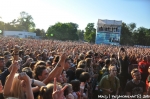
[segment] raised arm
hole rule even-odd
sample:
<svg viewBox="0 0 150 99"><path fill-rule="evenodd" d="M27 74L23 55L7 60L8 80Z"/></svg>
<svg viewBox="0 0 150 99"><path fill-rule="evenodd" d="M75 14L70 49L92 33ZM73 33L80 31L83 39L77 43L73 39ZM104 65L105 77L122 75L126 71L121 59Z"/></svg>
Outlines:
<svg viewBox="0 0 150 99"><path fill-rule="evenodd" d="M38 92L41 87L46 85L42 82L38 80L32 79L30 79L30 83L31 81L33 86L34 85L37 87L32 87L32 91L34 92Z"/></svg>
<svg viewBox="0 0 150 99"><path fill-rule="evenodd" d="M12 90L10 90L12 86L13 79L15 74L19 68L20 67L17 61L16 61L11 65L12 67L12 69L8 78L6 81L4 88L4 96L9 96L10 95Z"/></svg>
<svg viewBox="0 0 150 99"><path fill-rule="evenodd" d="M65 63L66 55L64 52L61 56L61 57L59 61L55 67L49 74L47 78L43 81L43 83L47 84L55 78L53 77L58 77L61 73L63 69Z"/></svg>
<svg viewBox="0 0 150 99"><path fill-rule="evenodd" d="M120 54L121 50L119 48L118 55L118 61L120 57Z"/></svg>
<svg viewBox="0 0 150 99"><path fill-rule="evenodd" d="M33 92L32 91L31 82L29 77L25 72L21 72L23 73L20 73L18 78L23 81L24 85L23 83L24 86L22 86L24 91L26 92L26 99L34 99Z"/></svg>

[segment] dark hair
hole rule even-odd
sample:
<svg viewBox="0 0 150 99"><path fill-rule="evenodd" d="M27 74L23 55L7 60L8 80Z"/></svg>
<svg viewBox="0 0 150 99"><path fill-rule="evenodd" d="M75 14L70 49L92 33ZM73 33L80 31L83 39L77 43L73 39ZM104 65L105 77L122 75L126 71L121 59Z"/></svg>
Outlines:
<svg viewBox="0 0 150 99"><path fill-rule="evenodd" d="M124 48L120 48L121 51L125 51L125 49Z"/></svg>
<svg viewBox="0 0 150 99"><path fill-rule="evenodd" d="M92 58L92 55L86 55L85 58Z"/></svg>
<svg viewBox="0 0 150 99"><path fill-rule="evenodd" d="M106 59L105 62L106 65L110 64L110 59Z"/></svg>
<svg viewBox="0 0 150 99"><path fill-rule="evenodd" d="M38 80L39 80L38 76L42 75L43 70L45 70L47 68L43 65L37 65L34 69L33 73L33 77Z"/></svg>
<svg viewBox="0 0 150 99"><path fill-rule="evenodd" d="M72 80L70 83L72 84L72 88L74 92L76 92L80 90L80 81L78 80Z"/></svg>
<svg viewBox="0 0 150 99"><path fill-rule="evenodd" d="M48 61L45 63L51 66L52 65L51 61Z"/></svg>
<svg viewBox="0 0 150 99"><path fill-rule="evenodd" d="M36 63L34 67L34 68L38 65L42 65L46 66L46 63L43 61L40 61L36 62Z"/></svg>
<svg viewBox="0 0 150 99"><path fill-rule="evenodd" d="M86 65L84 64L78 64L77 68L85 68Z"/></svg>
<svg viewBox="0 0 150 99"><path fill-rule="evenodd" d="M86 64L86 61L84 60L80 60L78 63L77 68L85 68Z"/></svg>
<svg viewBox="0 0 150 99"><path fill-rule="evenodd" d="M66 58L65 61L66 63L68 60L72 60L70 58Z"/></svg>
<svg viewBox="0 0 150 99"><path fill-rule="evenodd" d="M98 55L98 53L95 53L94 56L97 57Z"/></svg>
<svg viewBox="0 0 150 99"><path fill-rule="evenodd" d="M109 57L114 58L117 56L115 54L110 54L112 55Z"/></svg>
<svg viewBox="0 0 150 99"><path fill-rule="evenodd" d="M5 51L4 53L4 57L6 55L12 54L8 51Z"/></svg>
<svg viewBox="0 0 150 99"><path fill-rule="evenodd" d="M32 73L32 71L30 67L24 67L22 70L22 72L26 72L27 75L31 78L33 78Z"/></svg>
<svg viewBox="0 0 150 99"><path fill-rule="evenodd" d="M29 66L32 70L34 70L34 66L36 63L35 62L31 62Z"/></svg>
<svg viewBox="0 0 150 99"><path fill-rule="evenodd" d="M86 58L85 60L88 68L89 66L90 68L91 61L92 63L92 58Z"/></svg>
<svg viewBox="0 0 150 99"><path fill-rule="evenodd" d="M81 60L84 60L84 54L82 52L79 56L80 61Z"/></svg>
<svg viewBox="0 0 150 99"><path fill-rule="evenodd" d="M59 56L58 55L54 57L56 58L52 59L54 60L52 61L57 63L59 60Z"/></svg>
<svg viewBox="0 0 150 99"><path fill-rule="evenodd" d="M8 60L5 66L8 68L9 68L12 63L12 60Z"/></svg>
<svg viewBox="0 0 150 99"><path fill-rule="evenodd" d="M79 79L81 73L85 71L81 68L77 68L75 72L76 79Z"/></svg>
<svg viewBox="0 0 150 99"><path fill-rule="evenodd" d="M90 74L87 72L83 72L81 73L79 78L80 82L85 82L89 80L90 78Z"/></svg>
<svg viewBox="0 0 150 99"><path fill-rule="evenodd" d="M24 51L22 50L19 51L19 56L24 55Z"/></svg>

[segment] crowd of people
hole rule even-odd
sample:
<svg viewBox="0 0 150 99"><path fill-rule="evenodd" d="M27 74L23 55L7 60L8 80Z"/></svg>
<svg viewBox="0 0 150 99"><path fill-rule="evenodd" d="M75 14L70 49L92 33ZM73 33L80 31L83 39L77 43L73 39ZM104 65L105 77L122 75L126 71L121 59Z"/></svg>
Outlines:
<svg viewBox="0 0 150 99"><path fill-rule="evenodd" d="M0 40L0 99L99 99L98 95L107 96L111 96L107 98L114 99L113 95L129 95L127 96L139 95L134 97L134 99L142 99L141 97L144 95L150 95L150 48L146 48L129 46L117 46L100 44L100 45L81 42L64 41L54 40L46 40L26 39L7 37L1 37ZM133 97L129 97L127 98L133 99Z"/></svg>

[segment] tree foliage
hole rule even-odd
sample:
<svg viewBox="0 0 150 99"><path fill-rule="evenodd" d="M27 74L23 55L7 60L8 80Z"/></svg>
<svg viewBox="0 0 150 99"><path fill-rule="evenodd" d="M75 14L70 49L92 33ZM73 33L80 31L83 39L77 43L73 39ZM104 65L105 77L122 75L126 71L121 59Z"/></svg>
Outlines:
<svg viewBox="0 0 150 99"><path fill-rule="evenodd" d="M20 17L17 19L13 19L12 22L5 23L1 21L0 22L0 28L4 29L2 30L16 31L29 31L34 30L35 26L35 22L34 24L32 16L27 13L23 11L20 13Z"/></svg>
<svg viewBox="0 0 150 99"><path fill-rule="evenodd" d="M84 39L84 30L77 30L77 34L79 38L79 40L83 41Z"/></svg>
<svg viewBox="0 0 150 99"><path fill-rule="evenodd" d="M39 28L37 29L34 30L34 31L36 34L36 36L40 36L45 37L45 30L43 29L40 30Z"/></svg>
<svg viewBox="0 0 150 99"><path fill-rule="evenodd" d="M94 27L94 23L88 23L85 29L84 38L86 41L91 42L95 42L96 33L96 29Z"/></svg>
<svg viewBox="0 0 150 99"><path fill-rule="evenodd" d="M79 39L77 33L78 24L70 22L71 23L61 23L59 22L54 25L49 27L46 34L47 34L48 39L49 38L61 40L78 40Z"/></svg>
<svg viewBox="0 0 150 99"><path fill-rule="evenodd" d="M144 28L145 27L140 27L136 29L136 24L135 23L131 23L127 25L124 23L122 23L121 36L121 37L120 41L121 39L120 43L123 45L150 45L150 29Z"/></svg>

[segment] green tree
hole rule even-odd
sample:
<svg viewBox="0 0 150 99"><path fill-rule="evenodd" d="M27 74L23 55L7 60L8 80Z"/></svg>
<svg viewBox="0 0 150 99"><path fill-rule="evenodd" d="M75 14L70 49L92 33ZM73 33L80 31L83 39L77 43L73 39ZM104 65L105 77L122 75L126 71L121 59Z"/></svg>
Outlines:
<svg viewBox="0 0 150 99"><path fill-rule="evenodd" d="M121 45L150 45L150 29L144 28L145 27L140 27L136 29L136 24L135 23L131 23L127 25L125 24L127 23L122 23L121 36L121 37L120 41Z"/></svg>
<svg viewBox="0 0 150 99"><path fill-rule="evenodd" d="M91 42L95 42L96 33L96 29L94 27L94 23L88 23L85 29L84 38L86 41Z"/></svg>
<svg viewBox="0 0 150 99"><path fill-rule="evenodd" d="M83 42L84 38L84 30L77 30L77 34L79 38L79 40L82 40Z"/></svg>
<svg viewBox="0 0 150 99"><path fill-rule="evenodd" d="M5 23L1 21L0 22L0 29L4 30L15 31L23 31L21 30L28 31L32 31L32 33L35 29L34 30L35 26L35 22L34 24L32 16L27 13L23 11L20 13L20 17L17 19L12 20L12 22Z"/></svg>
<svg viewBox="0 0 150 99"><path fill-rule="evenodd" d="M3 33L4 27L4 22L2 21L0 21L0 29Z"/></svg>
<svg viewBox="0 0 150 99"><path fill-rule="evenodd" d="M128 28L130 32L134 32L134 31L136 28L136 24L134 23L130 23L129 25L128 23Z"/></svg>
<svg viewBox="0 0 150 99"><path fill-rule="evenodd" d="M34 31L36 34L36 36L41 36L41 30L39 29L35 29L35 31Z"/></svg>
<svg viewBox="0 0 150 99"><path fill-rule="evenodd" d="M72 22L68 23L61 23L59 22L54 25L49 27L46 33L48 38L56 39L63 40L78 40L77 30L78 26L76 23L70 23ZM54 34L53 35L53 36L50 35Z"/></svg>
<svg viewBox="0 0 150 99"><path fill-rule="evenodd" d="M146 33L147 29L143 27L139 27L137 30L138 34L138 44L141 45L147 45L146 39L147 41Z"/></svg>
<svg viewBox="0 0 150 99"><path fill-rule="evenodd" d="M20 18L17 19L17 21L22 28L23 30L28 31L32 28L35 28L35 22L34 24L32 16L27 13L23 11L20 13Z"/></svg>
<svg viewBox="0 0 150 99"><path fill-rule="evenodd" d="M133 43L132 38L132 32L130 32L129 27L130 26L125 25L127 24L123 22L122 24L121 31L120 44L123 45L131 45Z"/></svg>

